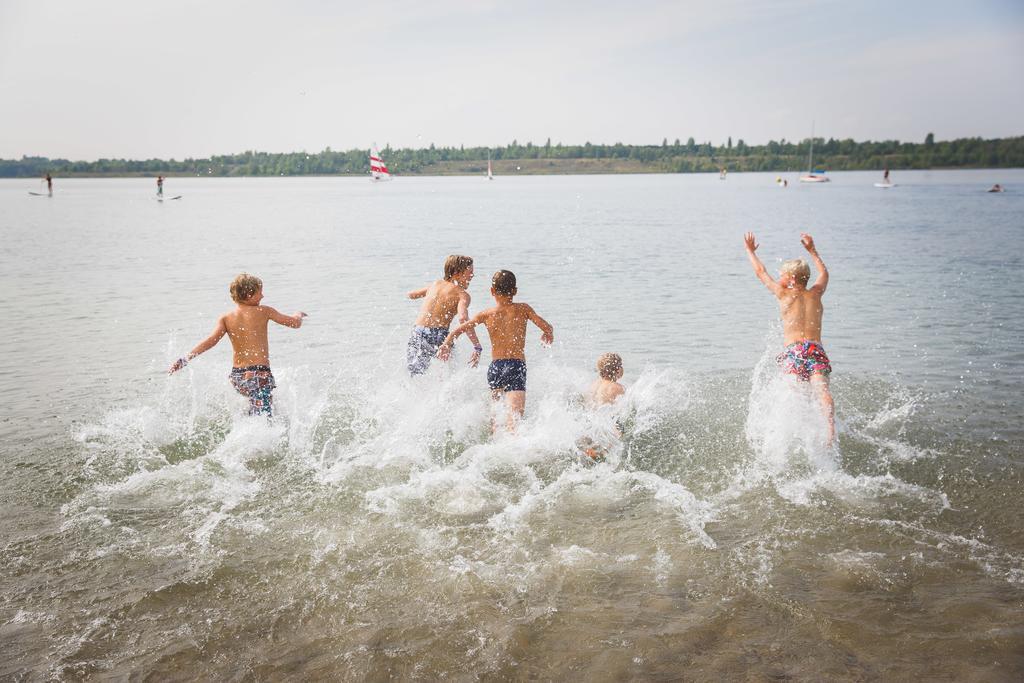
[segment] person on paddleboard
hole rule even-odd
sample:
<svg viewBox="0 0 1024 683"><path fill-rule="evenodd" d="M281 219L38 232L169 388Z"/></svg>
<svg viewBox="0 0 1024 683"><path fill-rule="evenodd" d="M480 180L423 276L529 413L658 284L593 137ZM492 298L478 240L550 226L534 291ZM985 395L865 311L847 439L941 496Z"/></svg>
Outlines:
<svg viewBox="0 0 1024 683"><path fill-rule="evenodd" d="M53 189L53 183L51 174L48 171L45 176L45 180L47 185L48 194L52 197Z"/></svg>
<svg viewBox="0 0 1024 683"><path fill-rule="evenodd" d="M157 182L157 197L163 197L163 192L164 178L162 175L158 175Z"/></svg>

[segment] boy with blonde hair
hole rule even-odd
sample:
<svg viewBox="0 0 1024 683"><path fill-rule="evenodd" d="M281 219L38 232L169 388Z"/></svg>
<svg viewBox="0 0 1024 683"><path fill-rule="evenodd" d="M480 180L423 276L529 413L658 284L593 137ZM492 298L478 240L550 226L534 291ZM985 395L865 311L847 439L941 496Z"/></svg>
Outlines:
<svg viewBox="0 0 1024 683"><path fill-rule="evenodd" d="M591 386L588 393L588 402L594 406L599 406L613 403L625 392L625 388L619 381L624 373L621 355L614 353L605 353L598 358L596 366L599 376Z"/></svg>
<svg viewBox="0 0 1024 683"><path fill-rule="evenodd" d="M526 337L527 321L532 322L542 330L541 342L549 346L553 341L553 327L536 313L531 306L525 303L514 303L513 298L517 292L516 276L508 270L500 270L493 275L491 292L496 301L496 306L477 314L451 331L438 350L438 357L447 361L455 339L462 333L471 334L476 325L483 324L487 329L492 347L492 361L488 370L487 379L492 392L492 399L497 401L505 397L508 409L508 429L513 432L517 420L524 414L526 390L526 367L524 350Z"/></svg>
<svg viewBox="0 0 1024 683"><path fill-rule="evenodd" d="M474 276L473 258L461 255L449 255L445 260L443 269L444 277L425 287L408 293L408 299L424 299L407 345L407 369L414 376L424 373L448 334L451 321L457 313L461 324L469 319L468 309L471 299L467 289ZM468 335L475 349L468 364L476 368L482 348L475 333L470 330Z"/></svg>
<svg viewBox="0 0 1024 683"><path fill-rule="evenodd" d="M272 392L276 385L269 364L268 321L293 328L300 328L306 313L300 311L294 316L287 316L270 307L259 305L263 298L262 281L254 275L242 273L233 280L229 288L230 295L237 305L236 309L221 316L210 336L198 344L188 355L178 359L167 371L170 375L186 366L188 362L216 345L225 334L229 336L233 349L233 365L229 378L234 388L250 400L249 415L272 415Z"/></svg>
<svg viewBox="0 0 1024 683"><path fill-rule="evenodd" d="M802 381L809 381L819 394L828 423L829 444L835 440L834 404L829 388L830 362L821 342L823 309L822 298L829 280L829 274L809 234L801 233L801 243L809 253L819 273L816 282L809 289L810 267L802 258L783 261L778 282L772 279L755 253L758 247L754 234L748 231L744 237L748 257L756 275L778 299L783 326L785 350L777 357L784 373L793 375Z"/></svg>

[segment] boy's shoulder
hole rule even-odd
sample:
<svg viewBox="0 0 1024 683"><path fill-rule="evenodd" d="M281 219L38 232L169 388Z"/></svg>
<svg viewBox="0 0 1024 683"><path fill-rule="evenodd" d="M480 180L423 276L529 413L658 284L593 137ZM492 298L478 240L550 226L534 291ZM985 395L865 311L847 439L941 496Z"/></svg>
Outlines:
<svg viewBox="0 0 1024 683"><path fill-rule="evenodd" d="M516 311L525 314L531 312L533 309L531 305L525 302L513 302L513 306L515 307Z"/></svg>

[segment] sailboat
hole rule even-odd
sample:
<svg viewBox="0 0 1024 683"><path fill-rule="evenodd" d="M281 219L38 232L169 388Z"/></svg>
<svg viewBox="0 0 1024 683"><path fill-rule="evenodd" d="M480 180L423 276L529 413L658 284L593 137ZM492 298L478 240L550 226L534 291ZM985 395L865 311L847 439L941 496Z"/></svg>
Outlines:
<svg viewBox="0 0 1024 683"><path fill-rule="evenodd" d="M830 182L829 178L825 177L824 172L815 173L813 163L814 126L812 121L812 133L810 141L810 146L808 167L808 171L807 175L799 177L799 181L802 183L819 183Z"/></svg>
<svg viewBox="0 0 1024 683"><path fill-rule="evenodd" d="M491 159L489 149L488 151L487 176L488 180L492 180L494 179L492 171Z"/></svg>
<svg viewBox="0 0 1024 683"><path fill-rule="evenodd" d="M375 144L369 155L371 178L374 181L383 181L391 179L391 175L383 161Z"/></svg>

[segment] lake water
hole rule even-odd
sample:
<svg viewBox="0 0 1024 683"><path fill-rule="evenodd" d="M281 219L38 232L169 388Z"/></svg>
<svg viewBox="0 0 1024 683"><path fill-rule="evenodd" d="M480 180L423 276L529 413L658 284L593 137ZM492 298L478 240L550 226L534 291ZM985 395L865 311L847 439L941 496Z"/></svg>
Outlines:
<svg viewBox="0 0 1024 683"><path fill-rule="evenodd" d="M576 679L1019 680L1024 674L1024 427L1024 170L894 172L895 189L875 189L876 174L835 173L831 185L777 187L771 174L562 177L399 178L385 185L352 178L167 179L167 202L155 201L153 179L55 179L55 197L35 197L36 180L0 180L0 391L5 398L0 417L0 677L210 679ZM502 267L518 274L520 296L556 327L552 349L530 331L527 415L517 434L491 437L484 367L466 368L467 342L460 340L461 358L412 382L404 371L405 343L418 306L403 294L438 277L449 252L474 256L473 310L489 305L489 274ZM813 397L781 380L773 360L782 342L775 301L749 270L741 238L746 230L757 232L765 265L804 255L798 233L811 232L830 271L823 337L832 361L839 437L834 450L823 445L823 419ZM242 270L262 276L267 305L310 314L301 330L272 327L276 419L249 418L226 378L231 360L227 339L172 378L163 370L210 332L218 315L232 308L226 286ZM616 414L625 427L621 444L610 437L612 415L587 413L577 400L605 350L622 354L628 391ZM609 443L605 462L585 465L575 444L586 435ZM983 191L997 181L1010 189L1002 195Z"/></svg>

